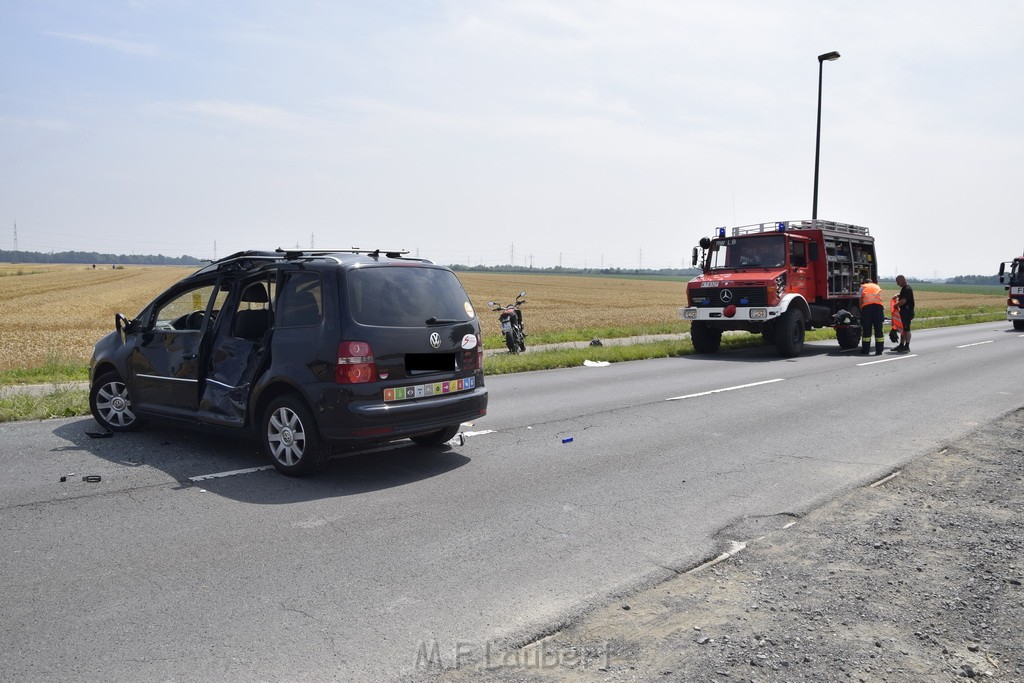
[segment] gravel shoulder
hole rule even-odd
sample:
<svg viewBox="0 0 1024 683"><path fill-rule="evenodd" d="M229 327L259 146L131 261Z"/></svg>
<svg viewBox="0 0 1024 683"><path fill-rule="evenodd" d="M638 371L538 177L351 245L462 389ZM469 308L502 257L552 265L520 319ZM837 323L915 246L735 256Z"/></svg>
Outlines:
<svg viewBox="0 0 1024 683"><path fill-rule="evenodd" d="M475 648L464 653L439 652L440 660L421 656L408 680L561 682L572 681L948 681L975 678L997 681L1024 681L1024 569L1022 517L1024 510L1024 409L1009 413L943 449L914 459L893 477L853 491L801 517L778 523L766 534L756 520L722 531L722 541L736 541L736 552L639 593L621 597L539 641L518 647ZM758 531L747 539L743 531Z"/></svg>

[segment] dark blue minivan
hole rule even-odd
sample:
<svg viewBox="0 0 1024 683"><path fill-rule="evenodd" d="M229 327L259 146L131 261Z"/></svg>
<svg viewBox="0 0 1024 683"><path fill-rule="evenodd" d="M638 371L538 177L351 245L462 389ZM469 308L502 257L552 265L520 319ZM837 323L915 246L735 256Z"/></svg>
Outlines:
<svg viewBox="0 0 1024 683"><path fill-rule="evenodd" d="M90 365L90 406L96 421L113 432L139 428L149 418L197 427L241 431L257 435L276 469L288 475L310 474L323 466L332 455L406 438L422 445L441 445L456 436L463 422L484 416L487 406L480 324L467 293L451 269L396 252L311 250L243 251L221 259L187 277L156 298L133 319L115 315L116 330L97 342Z"/></svg>

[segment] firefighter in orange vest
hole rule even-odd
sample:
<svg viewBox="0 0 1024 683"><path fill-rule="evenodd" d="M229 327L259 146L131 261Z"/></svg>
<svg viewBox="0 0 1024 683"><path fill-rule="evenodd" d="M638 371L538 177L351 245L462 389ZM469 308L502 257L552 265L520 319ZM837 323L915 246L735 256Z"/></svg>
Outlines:
<svg viewBox="0 0 1024 683"><path fill-rule="evenodd" d="M874 332L875 346L875 355L883 354L884 342L883 326L885 317L882 296L882 291L878 284L876 278L868 278L863 283L859 291L860 305L860 314L862 329L862 354L870 353L871 333Z"/></svg>

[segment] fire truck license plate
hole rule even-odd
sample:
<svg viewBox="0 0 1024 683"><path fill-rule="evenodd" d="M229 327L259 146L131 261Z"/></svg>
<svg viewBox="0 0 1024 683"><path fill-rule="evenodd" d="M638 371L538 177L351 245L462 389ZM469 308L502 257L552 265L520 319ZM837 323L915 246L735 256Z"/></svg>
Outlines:
<svg viewBox="0 0 1024 683"><path fill-rule="evenodd" d="M719 287L719 282L704 282L700 284L702 288L714 288Z"/></svg>

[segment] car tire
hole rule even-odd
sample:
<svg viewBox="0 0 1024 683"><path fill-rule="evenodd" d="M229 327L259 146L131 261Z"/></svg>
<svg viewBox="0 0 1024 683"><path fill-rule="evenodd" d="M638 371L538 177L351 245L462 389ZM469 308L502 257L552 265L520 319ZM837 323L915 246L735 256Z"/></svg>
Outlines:
<svg viewBox="0 0 1024 683"><path fill-rule="evenodd" d="M790 358L799 356L803 348L805 336L805 330L802 317L796 312L792 310L788 310L775 321L776 327L776 336L775 343L777 352L780 356Z"/></svg>
<svg viewBox="0 0 1024 683"><path fill-rule="evenodd" d="M1024 321L1020 320L1015 320L1014 319L1013 324L1015 330L1024 330Z"/></svg>
<svg viewBox="0 0 1024 683"><path fill-rule="evenodd" d="M721 344L722 334L723 330L714 328L703 322L692 322L690 330L690 336L695 352L702 354L713 354L718 352Z"/></svg>
<svg viewBox="0 0 1024 683"><path fill-rule="evenodd" d="M837 341L842 349L854 349L861 345L861 338L862 328L859 326L848 326L846 327L835 327Z"/></svg>
<svg viewBox="0 0 1024 683"><path fill-rule="evenodd" d="M127 386L116 372L111 371L103 374L96 379L90 389L89 398L90 410L96 422L106 429L115 432L123 432L130 431L140 428L143 424L143 420L138 417L132 409L132 403Z"/></svg>
<svg viewBox="0 0 1024 683"><path fill-rule="evenodd" d="M421 446L438 446L443 444L454 438L459 431L461 425L453 425L441 429L435 432L411 437L411 440Z"/></svg>
<svg viewBox="0 0 1024 683"><path fill-rule="evenodd" d="M263 414L261 433L261 442L264 451L278 471L289 476L303 476L311 474L323 468L330 459L331 450L319 434L315 419L304 403L297 396L289 394L274 399Z"/></svg>

